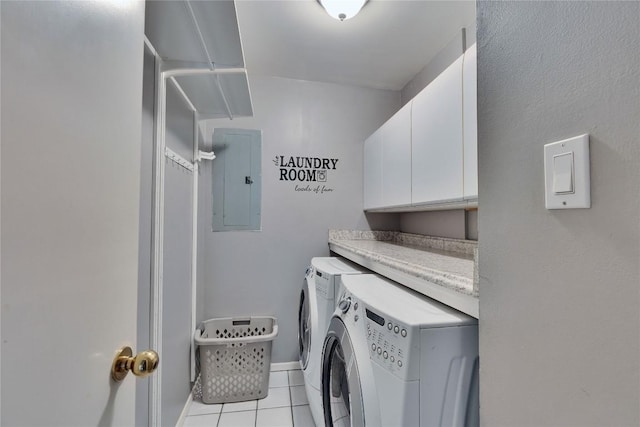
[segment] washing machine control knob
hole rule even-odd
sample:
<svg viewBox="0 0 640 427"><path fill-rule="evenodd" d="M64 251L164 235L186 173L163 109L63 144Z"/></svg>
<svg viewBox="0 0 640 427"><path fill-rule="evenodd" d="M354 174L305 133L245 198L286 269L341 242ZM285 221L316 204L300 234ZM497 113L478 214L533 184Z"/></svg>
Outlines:
<svg viewBox="0 0 640 427"><path fill-rule="evenodd" d="M348 297L343 299L339 302L338 306L342 313L346 313L349 309L351 305L351 299L352 298Z"/></svg>

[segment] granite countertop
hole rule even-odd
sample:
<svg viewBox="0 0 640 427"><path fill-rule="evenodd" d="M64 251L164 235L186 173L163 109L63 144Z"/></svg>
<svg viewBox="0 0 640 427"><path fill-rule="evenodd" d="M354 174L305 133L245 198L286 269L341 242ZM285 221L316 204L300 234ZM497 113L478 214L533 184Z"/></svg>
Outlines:
<svg viewBox="0 0 640 427"><path fill-rule="evenodd" d="M439 286L462 296L476 300L478 296L477 277L477 242L473 241L424 236L398 232L374 231L329 230L329 245L331 250L349 258L352 254L352 260L356 262L363 259L388 270L401 272L409 277Z"/></svg>

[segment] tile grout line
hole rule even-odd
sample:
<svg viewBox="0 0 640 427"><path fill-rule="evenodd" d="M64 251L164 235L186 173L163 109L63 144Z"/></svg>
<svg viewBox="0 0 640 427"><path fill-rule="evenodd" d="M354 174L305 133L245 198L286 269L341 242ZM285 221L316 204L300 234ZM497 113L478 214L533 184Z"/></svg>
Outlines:
<svg viewBox="0 0 640 427"><path fill-rule="evenodd" d="M258 408L258 401L256 401L256 405L254 421L254 427L257 427Z"/></svg>
<svg viewBox="0 0 640 427"><path fill-rule="evenodd" d="M219 427L222 414L224 406L224 403L223 403L220 409L220 413L218 415L217 424L216 422L216 427Z"/></svg>
<svg viewBox="0 0 640 427"><path fill-rule="evenodd" d="M290 406L291 425L294 427L295 427L295 421L293 413L293 402L292 395L291 386L289 383L289 379L288 370L287 373L287 381L289 385L288 390L289 388Z"/></svg>

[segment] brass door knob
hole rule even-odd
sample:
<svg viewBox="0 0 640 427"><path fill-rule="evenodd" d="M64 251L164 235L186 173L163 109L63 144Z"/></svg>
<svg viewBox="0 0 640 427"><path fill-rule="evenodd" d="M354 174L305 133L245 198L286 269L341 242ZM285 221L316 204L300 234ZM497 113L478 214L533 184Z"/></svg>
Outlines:
<svg viewBox="0 0 640 427"><path fill-rule="evenodd" d="M112 377L114 381L119 382L123 380L127 375L130 370L134 375L140 377L145 377L153 373L156 369L159 363L159 356L155 351L151 350L141 351L134 358L131 347L125 346L118 351L113 361L111 372Z"/></svg>

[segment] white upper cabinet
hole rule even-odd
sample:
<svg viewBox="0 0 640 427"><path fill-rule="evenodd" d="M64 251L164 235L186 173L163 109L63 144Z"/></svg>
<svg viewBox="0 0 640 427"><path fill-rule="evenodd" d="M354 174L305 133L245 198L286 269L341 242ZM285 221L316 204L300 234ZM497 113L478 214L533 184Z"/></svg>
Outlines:
<svg viewBox="0 0 640 427"><path fill-rule="evenodd" d="M365 141L364 156L364 210L404 211L465 208L477 206L478 189L477 166L477 83L476 46L473 45L370 137Z"/></svg>
<svg viewBox="0 0 640 427"><path fill-rule="evenodd" d="M462 89L463 57L460 57L415 97L413 101L412 120L412 204L423 204L459 200L463 199L463 162Z"/></svg>
<svg viewBox="0 0 640 427"><path fill-rule="evenodd" d="M364 174L364 208L365 210L383 207L382 198L382 129L379 129L364 141L364 162L363 166Z"/></svg>
<svg viewBox="0 0 640 427"><path fill-rule="evenodd" d="M386 207L403 206L410 206L411 200L411 101L381 127L382 135L382 205Z"/></svg>
<svg viewBox="0 0 640 427"><path fill-rule="evenodd" d="M476 45L474 44L466 51L464 56L463 79L463 125L464 157L464 199L475 199L478 195L477 129L477 72Z"/></svg>

